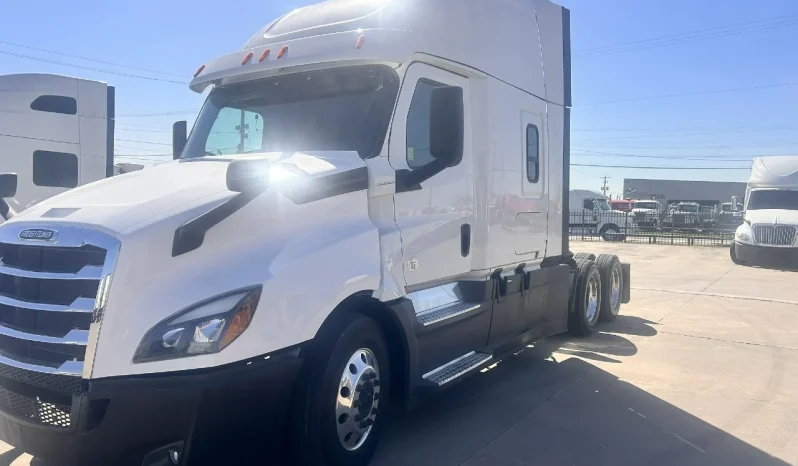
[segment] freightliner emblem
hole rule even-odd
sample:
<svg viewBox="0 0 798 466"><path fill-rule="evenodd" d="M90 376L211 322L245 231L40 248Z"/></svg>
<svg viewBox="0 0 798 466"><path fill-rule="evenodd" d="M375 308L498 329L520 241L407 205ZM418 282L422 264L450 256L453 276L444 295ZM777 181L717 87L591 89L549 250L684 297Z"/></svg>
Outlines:
<svg viewBox="0 0 798 466"><path fill-rule="evenodd" d="M57 231L49 229L37 228L32 229L26 229L20 232L18 237L22 240L37 241L54 241L57 236Z"/></svg>

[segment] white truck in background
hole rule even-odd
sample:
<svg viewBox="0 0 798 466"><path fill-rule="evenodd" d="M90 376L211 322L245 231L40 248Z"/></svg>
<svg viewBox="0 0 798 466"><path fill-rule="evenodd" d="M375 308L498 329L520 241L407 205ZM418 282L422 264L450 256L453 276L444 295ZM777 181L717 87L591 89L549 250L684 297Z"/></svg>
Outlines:
<svg viewBox="0 0 798 466"><path fill-rule="evenodd" d="M663 207L657 200L634 200L633 205L632 214L636 223L640 229L657 230L660 226L660 222L663 215Z"/></svg>
<svg viewBox="0 0 798 466"><path fill-rule="evenodd" d="M0 194L0 222L33 205L64 191L111 176L121 168L114 165L114 116L115 88L102 82L58 75L33 73L0 75L0 151L3 155L0 164L0 174L5 176L5 192ZM13 174L17 177L15 190L8 192L9 179Z"/></svg>
<svg viewBox="0 0 798 466"><path fill-rule="evenodd" d="M730 249L730 257L735 263L745 265L769 262L782 262L794 267L798 264L798 156L772 156L755 158L747 185L742 218L743 224L736 229L734 241Z"/></svg>
<svg viewBox="0 0 798 466"><path fill-rule="evenodd" d="M282 450L302 465L365 466L371 459L392 407L407 408L547 336L569 331L586 337L600 320L613 321L630 294L630 268L613 255L571 254L569 244L570 12L546 0L489 3L483 0L335 0L292 11L263 27L243 48L199 67L190 85L197 93L212 88L187 142L184 125L176 125L174 143L177 160L83 186L36 204L0 226L0 307L10 310L0 329L0 439L31 454L63 464L163 465L226 464L279 463Z"/></svg>
<svg viewBox="0 0 798 466"><path fill-rule="evenodd" d="M633 215L628 212L613 210L607 197L600 193L588 190L575 189L569 191L569 204L570 208L569 225L571 234L599 236L606 241L622 241L630 234L638 233L638 226Z"/></svg>

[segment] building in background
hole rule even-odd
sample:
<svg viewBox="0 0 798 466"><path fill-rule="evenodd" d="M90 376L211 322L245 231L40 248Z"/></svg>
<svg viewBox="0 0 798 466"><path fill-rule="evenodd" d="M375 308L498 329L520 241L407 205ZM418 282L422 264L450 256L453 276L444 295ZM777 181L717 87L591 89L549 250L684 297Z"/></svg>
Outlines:
<svg viewBox="0 0 798 466"><path fill-rule="evenodd" d="M651 199L657 200L664 205L682 202L696 202L705 206L715 206L725 202L730 202L733 195L742 200L745 196L746 182L730 182L696 181L650 179L624 179L624 198L636 200Z"/></svg>

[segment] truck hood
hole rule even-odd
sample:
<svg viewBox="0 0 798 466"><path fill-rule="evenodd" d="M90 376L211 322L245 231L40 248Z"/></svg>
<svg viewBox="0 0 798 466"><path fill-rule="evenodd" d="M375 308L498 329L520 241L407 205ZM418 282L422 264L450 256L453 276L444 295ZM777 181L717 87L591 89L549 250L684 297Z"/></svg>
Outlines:
<svg viewBox="0 0 798 466"><path fill-rule="evenodd" d="M744 218L752 224L773 224L774 222L781 224L798 225L798 211L794 210L765 209L763 210L750 210L745 212Z"/></svg>
<svg viewBox="0 0 798 466"><path fill-rule="evenodd" d="M226 186L226 173L229 162L242 159L266 159L273 162L269 174L272 186L277 185L283 180L298 177L317 178L366 166L356 152L336 151L323 152L287 153L262 153L228 157L216 156L173 161L151 166L139 171L113 177L74 189L49 199L14 217L10 222L44 221L50 223L66 222L98 226L111 232L123 233L136 225L163 214L170 213L178 214L190 209L196 209L200 203L216 204L234 195Z"/></svg>

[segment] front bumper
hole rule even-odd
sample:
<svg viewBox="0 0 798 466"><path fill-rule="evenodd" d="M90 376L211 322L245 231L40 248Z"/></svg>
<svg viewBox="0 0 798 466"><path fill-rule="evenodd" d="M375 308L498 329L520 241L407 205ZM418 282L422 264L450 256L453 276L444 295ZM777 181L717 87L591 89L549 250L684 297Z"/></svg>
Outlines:
<svg viewBox="0 0 798 466"><path fill-rule="evenodd" d="M763 263L767 262L774 263L783 263L798 267L798 247L770 247L757 245L753 245L742 243L735 241L735 253L738 259L746 262L759 263Z"/></svg>
<svg viewBox="0 0 798 466"><path fill-rule="evenodd" d="M0 412L0 439L36 457L68 465L143 465L170 464L167 457L169 449L181 450L180 464L210 464L213 460L221 464L234 464L233 460L248 460L253 445L274 459L284 442L285 423L295 378L301 365L298 347L265 357L261 357L220 368L183 374L170 374L129 377L84 382L82 392L72 395L71 421L68 428L56 427L6 412ZM0 375L0 384L20 388L19 380L6 380Z"/></svg>

